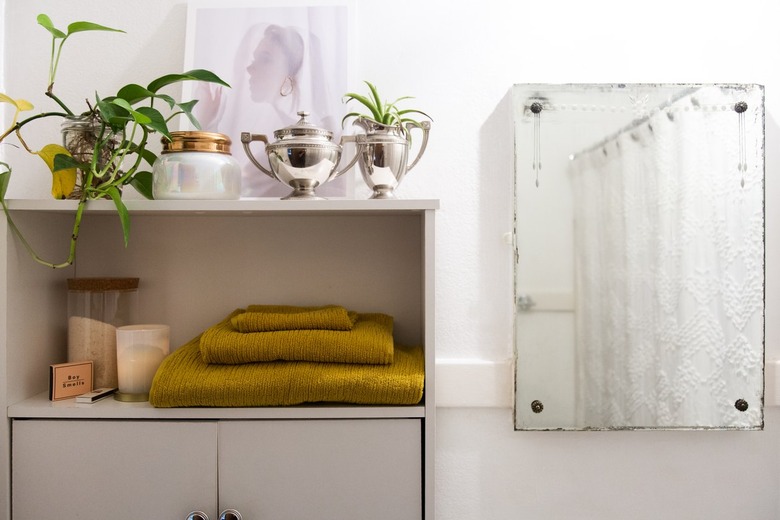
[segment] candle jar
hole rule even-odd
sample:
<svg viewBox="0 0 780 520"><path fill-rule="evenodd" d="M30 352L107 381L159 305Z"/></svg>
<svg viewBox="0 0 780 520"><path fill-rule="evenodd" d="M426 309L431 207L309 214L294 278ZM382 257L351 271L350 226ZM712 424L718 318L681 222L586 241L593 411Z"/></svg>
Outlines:
<svg viewBox="0 0 780 520"><path fill-rule="evenodd" d="M241 191L241 172L239 164L230 152L231 139L226 135L212 132L196 131L171 132L171 140L163 138L163 149L153 166L153 195L155 199L239 199Z"/></svg>
<svg viewBox="0 0 780 520"><path fill-rule="evenodd" d="M72 278L67 280L68 296L67 310L68 316L68 362L93 361L93 388L117 387L116 342L116 328L122 326L137 322L138 296L139 278Z"/></svg>
<svg viewBox="0 0 780 520"><path fill-rule="evenodd" d="M118 391L114 395L116 400L128 402L147 401L153 378L160 364L169 352L170 327L166 325L156 324L122 326L116 329L116 353L118 376Z"/></svg>

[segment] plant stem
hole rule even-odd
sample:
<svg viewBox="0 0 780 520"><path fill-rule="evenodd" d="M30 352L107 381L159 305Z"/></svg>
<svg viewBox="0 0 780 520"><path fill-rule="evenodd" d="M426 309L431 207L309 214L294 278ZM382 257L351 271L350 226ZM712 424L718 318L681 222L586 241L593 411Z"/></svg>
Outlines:
<svg viewBox="0 0 780 520"><path fill-rule="evenodd" d="M67 38L67 36L61 39L60 44L56 51L56 57L55 54L55 46L56 38L53 38L52 43L52 60L50 68L50 80L49 85L47 89L47 95L51 95L53 89L54 83L59 61L63 46ZM53 99L66 109L66 111L70 112L55 96Z"/></svg>
<svg viewBox="0 0 780 520"><path fill-rule="evenodd" d="M51 92L53 88L54 79L55 71L54 73L55 67L55 52L56 38L52 37L51 52L49 70L49 83L47 88L47 92Z"/></svg>
<svg viewBox="0 0 780 520"><path fill-rule="evenodd" d="M67 117L69 115L64 113L58 112L48 112L44 113L41 113L18 122L13 126L9 128L6 132L0 135L0 143L9 135L14 132L18 132L21 128L30 122L37 119L53 116L63 117Z"/></svg>
<svg viewBox="0 0 780 520"><path fill-rule="evenodd" d="M143 159L142 153L137 153L138 156L133 164L119 179L118 185L124 185L127 181L136 171L139 167ZM148 132L144 126L140 124L140 129L142 130L143 136L137 146L137 149L141 149L144 148L148 139Z"/></svg>
<svg viewBox="0 0 780 520"><path fill-rule="evenodd" d="M169 117L165 119L165 123L167 124L170 121L175 117L181 114L183 114L186 112L182 111L179 111L172 113Z"/></svg>
<svg viewBox="0 0 780 520"><path fill-rule="evenodd" d="M79 201L79 206L77 210L73 233L71 237L71 241L69 251L69 255L66 261L58 264L54 264L43 259L36 253L32 247L26 240L12 219L11 214L4 199L0 199L0 203L6 216L10 228L14 234L21 242L24 247L33 259L36 262L47 267L54 269L69 267L75 259L76 243L77 238L83 211L83 201Z"/></svg>
<svg viewBox="0 0 780 520"><path fill-rule="evenodd" d="M104 139L106 131L106 126L102 121L99 135L97 135L93 149L92 157L90 165L90 171L95 172L95 176L102 180L106 173L113 164L116 154L115 150L111 150L111 154L99 171L97 170L100 165L100 161L104 147L108 144L111 139L111 135L109 133L109 137Z"/></svg>
<svg viewBox="0 0 780 520"><path fill-rule="evenodd" d="M80 231L80 227L84 209L85 209L87 200L87 190L83 190L78 203L74 222L73 231L72 231L67 265L72 264L75 258L77 241ZM90 177L89 181L91 181Z"/></svg>
<svg viewBox="0 0 780 520"><path fill-rule="evenodd" d="M107 164L101 172L102 175L107 171L109 167L113 166L115 161L117 165L113 169L109 178L103 185L109 185L115 182L114 181L117 173L126 156L129 146L121 146L119 150L113 151L110 162ZM133 142L136 130L139 125L134 121L131 133L129 143Z"/></svg>
<svg viewBox="0 0 780 520"><path fill-rule="evenodd" d="M72 116L75 114L51 91L52 83L46 93L46 95L52 99L64 110L65 110L68 116Z"/></svg>

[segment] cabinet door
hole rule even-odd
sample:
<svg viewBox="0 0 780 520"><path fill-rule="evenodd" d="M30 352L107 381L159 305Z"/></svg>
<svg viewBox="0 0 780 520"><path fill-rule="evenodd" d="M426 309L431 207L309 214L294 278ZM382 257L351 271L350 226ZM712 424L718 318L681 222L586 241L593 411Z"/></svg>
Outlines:
<svg viewBox="0 0 780 520"><path fill-rule="evenodd" d="M12 428L12 517L16 520L58 518L96 520L137 520L141 518L168 520L183 520L191 510L202 510L214 519L216 515L216 422L101 421L89 420L14 420Z"/></svg>
<svg viewBox="0 0 780 520"><path fill-rule="evenodd" d="M422 478L421 421L416 419L225 421L219 425L219 459L220 509L235 508L247 519L282 520L420 520L422 516Z"/></svg>

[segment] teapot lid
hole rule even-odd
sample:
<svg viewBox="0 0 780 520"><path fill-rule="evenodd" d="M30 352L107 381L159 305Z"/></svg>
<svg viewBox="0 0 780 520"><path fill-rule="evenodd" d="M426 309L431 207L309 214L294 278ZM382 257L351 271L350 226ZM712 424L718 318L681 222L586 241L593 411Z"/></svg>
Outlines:
<svg viewBox="0 0 780 520"><path fill-rule="evenodd" d="M296 137L312 137L330 141L332 138L332 132L326 129L317 126L307 121L306 118L311 113L304 111L300 111L296 113L302 118L295 124L275 131L274 136L278 139L288 139Z"/></svg>

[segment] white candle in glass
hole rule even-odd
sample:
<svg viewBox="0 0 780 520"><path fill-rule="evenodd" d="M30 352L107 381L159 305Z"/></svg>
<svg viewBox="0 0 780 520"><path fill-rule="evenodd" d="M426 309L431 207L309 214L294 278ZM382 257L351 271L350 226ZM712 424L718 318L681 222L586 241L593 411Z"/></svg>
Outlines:
<svg viewBox="0 0 780 520"><path fill-rule="evenodd" d="M166 325L131 325L117 328L117 364L119 393L126 395L144 395L149 393L153 378L161 362L169 352L169 338L170 328Z"/></svg>

